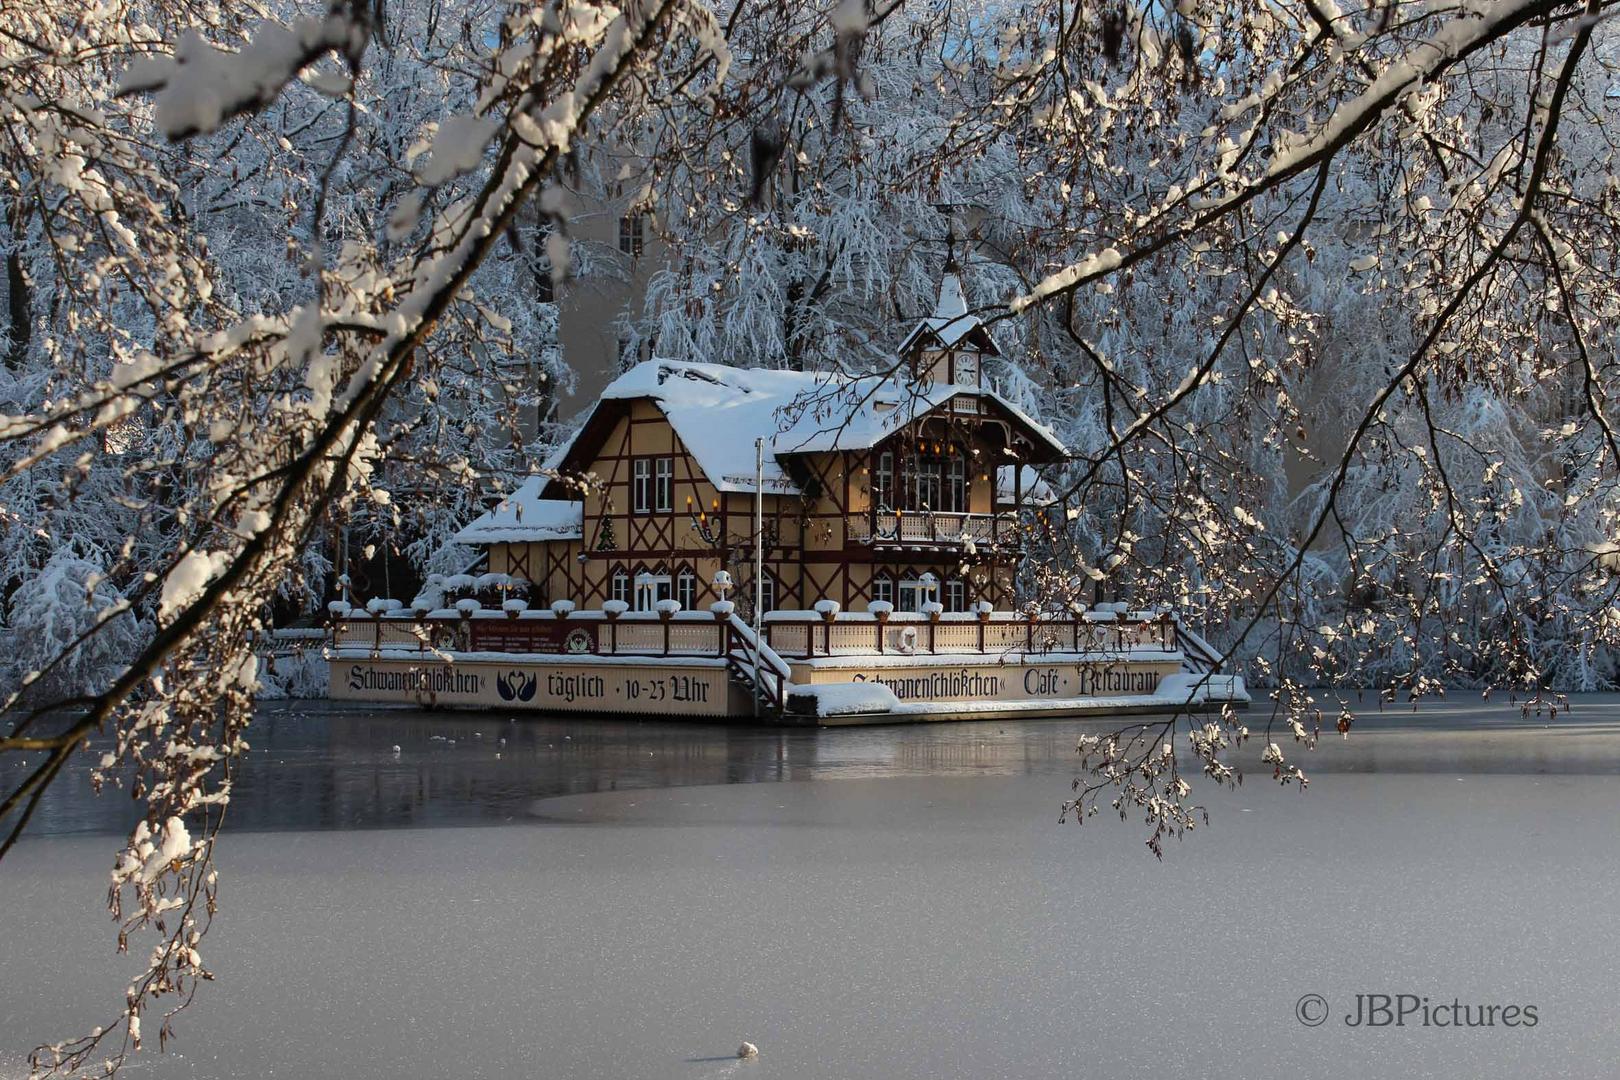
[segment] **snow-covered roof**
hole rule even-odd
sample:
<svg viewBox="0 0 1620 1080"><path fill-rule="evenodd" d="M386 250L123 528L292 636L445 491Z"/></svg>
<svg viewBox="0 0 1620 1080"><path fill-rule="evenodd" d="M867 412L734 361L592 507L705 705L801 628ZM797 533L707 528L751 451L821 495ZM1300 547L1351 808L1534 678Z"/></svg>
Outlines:
<svg viewBox="0 0 1620 1080"><path fill-rule="evenodd" d="M708 479L721 491L753 493L755 486L755 439L762 436L767 439L763 475L766 492L796 494L798 489L777 461L771 442L782 425L778 413L802 397L814 397L822 388L833 389L828 376L794 371L735 368L723 365L653 360L637 364L610 384L602 394L602 402L650 399L656 403Z"/></svg>
<svg viewBox="0 0 1620 1080"><path fill-rule="evenodd" d="M780 455L869 448L961 394L990 401L1057 457L1067 454L1063 445L1050 430L995 392L939 383L912 385L897 378L758 369L669 360L651 360L636 365L609 385L580 434L588 431L607 402L647 399L655 402L711 483L721 491L751 493L754 489L754 440L762 436L767 439L763 478L767 493L798 494L798 489L784 468ZM571 444L557 461L566 460Z"/></svg>
<svg viewBox="0 0 1620 1080"><path fill-rule="evenodd" d="M575 539L582 538L582 503L575 501L541 498L546 478L537 474L528 478L513 492L492 509L454 535L454 542L467 545Z"/></svg>

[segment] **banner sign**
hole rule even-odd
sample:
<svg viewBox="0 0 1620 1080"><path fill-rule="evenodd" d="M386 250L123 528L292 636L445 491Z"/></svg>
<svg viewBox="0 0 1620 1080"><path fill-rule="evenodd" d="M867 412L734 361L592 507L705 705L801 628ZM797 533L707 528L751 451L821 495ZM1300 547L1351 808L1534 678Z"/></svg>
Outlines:
<svg viewBox="0 0 1620 1080"><path fill-rule="evenodd" d="M396 702L426 706L516 708L565 712L658 713L691 716L727 716L729 678L724 666L657 666L655 662L631 665L547 663L505 664L480 661L428 662L337 658L330 661L330 698L340 700Z"/></svg>
<svg viewBox="0 0 1620 1080"><path fill-rule="evenodd" d="M975 702L1053 700L1146 695L1154 693L1163 677L1180 669L1180 664L1115 662L1090 664L999 664L989 665L880 667L869 670L795 665L794 682L824 684L847 682L874 683L886 687L901 701Z"/></svg>

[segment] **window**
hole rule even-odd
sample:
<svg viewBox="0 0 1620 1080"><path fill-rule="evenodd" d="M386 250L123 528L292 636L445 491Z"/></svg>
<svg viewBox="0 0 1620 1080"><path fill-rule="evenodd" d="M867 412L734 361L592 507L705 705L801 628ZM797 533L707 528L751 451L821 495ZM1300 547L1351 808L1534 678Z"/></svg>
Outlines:
<svg viewBox="0 0 1620 1080"><path fill-rule="evenodd" d="M878 457L878 467L873 478L872 497L874 505L879 508L894 508L894 453L885 451Z"/></svg>
<svg viewBox="0 0 1620 1080"><path fill-rule="evenodd" d="M948 482L944 509L949 512L962 513L968 510L967 464L964 455L954 453L948 460Z"/></svg>
<svg viewBox="0 0 1620 1080"><path fill-rule="evenodd" d="M895 608L899 611L916 613L921 611L922 604L929 598L926 591L920 582L913 578L904 578L899 585L899 601Z"/></svg>
<svg viewBox="0 0 1620 1080"><path fill-rule="evenodd" d="M961 612L966 610L966 591L965 582L959 579L953 579L946 582L945 589L945 610L952 612Z"/></svg>
<svg viewBox="0 0 1620 1080"><path fill-rule="evenodd" d="M872 581L872 601L893 604L895 599L894 583L893 578L886 573L879 573Z"/></svg>
<svg viewBox="0 0 1620 1080"><path fill-rule="evenodd" d="M951 448L942 455L940 444L934 444L935 454L907 458L902 465L901 508L906 510L957 513L967 512L969 494L967 458Z"/></svg>
<svg viewBox="0 0 1620 1080"><path fill-rule="evenodd" d="M680 604L683 610L692 610L696 607L697 581L695 574L689 568L682 568L676 579L676 599Z"/></svg>
<svg viewBox="0 0 1620 1080"><path fill-rule="evenodd" d="M611 579L611 599L622 603L629 604L631 598L630 581L629 575L621 569L614 572Z"/></svg>
<svg viewBox="0 0 1620 1080"><path fill-rule="evenodd" d="M644 457L632 459L632 506L635 513L670 512L673 508L673 457Z"/></svg>
<svg viewBox="0 0 1620 1080"><path fill-rule="evenodd" d="M673 510L673 494L672 487L673 459L668 457L654 459L654 482L655 509L661 512L669 512Z"/></svg>
<svg viewBox="0 0 1620 1080"><path fill-rule="evenodd" d="M913 496L912 508L919 510L928 509L936 511L942 509L943 463L938 457L915 459L912 470L913 476L912 492Z"/></svg>
<svg viewBox="0 0 1620 1080"><path fill-rule="evenodd" d="M643 254L645 247L645 215L637 213L620 217L619 225L619 250L635 259Z"/></svg>
<svg viewBox="0 0 1620 1080"><path fill-rule="evenodd" d="M776 584L774 578L769 572L765 572L761 579L759 594L760 600L760 609L761 613L775 610L776 604Z"/></svg>
<svg viewBox="0 0 1620 1080"><path fill-rule="evenodd" d="M652 468L652 458L637 458L632 461L633 509L635 513L649 513L652 508L651 476Z"/></svg>
<svg viewBox="0 0 1620 1080"><path fill-rule="evenodd" d="M634 611L654 611L658 601L672 598L673 594L672 582L669 575L643 572L636 575L635 582L636 587Z"/></svg>

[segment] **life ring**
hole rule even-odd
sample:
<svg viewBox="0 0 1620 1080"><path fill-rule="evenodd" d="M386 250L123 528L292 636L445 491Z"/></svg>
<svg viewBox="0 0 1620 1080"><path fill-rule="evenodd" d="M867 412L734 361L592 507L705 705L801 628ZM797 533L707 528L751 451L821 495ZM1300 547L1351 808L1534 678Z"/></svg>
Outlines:
<svg viewBox="0 0 1620 1080"><path fill-rule="evenodd" d="M900 650L903 654L911 655L916 652L918 637L917 629L913 626L905 626L900 633Z"/></svg>

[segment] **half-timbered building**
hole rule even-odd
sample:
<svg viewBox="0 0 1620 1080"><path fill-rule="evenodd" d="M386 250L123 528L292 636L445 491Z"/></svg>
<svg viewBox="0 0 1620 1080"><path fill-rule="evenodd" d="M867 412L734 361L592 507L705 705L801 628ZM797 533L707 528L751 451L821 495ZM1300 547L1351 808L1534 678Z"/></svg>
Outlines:
<svg viewBox="0 0 1620 1080"><path fill-rule="evenodd" d="M588 609L616 599L639 611L671 598L688 611L713 603L716 572L728 570L744 609L754 594L755 543L763 544L764 607L807 609L823 598L857 612L878 600L914 612L931 599L956 612L982 600L1002 609L1013 605L1015 569L1043 491L1035 470L1062 460L1066 450L1052 432L985 383L985 363L997 350L985 324L967 309L960 281L952 269L942 281L938 305L904 340L893 372L867 376L733 368L716 364L653 360L636 365L609 386L572 439L551 457L545 469L457 535L460 542L487 550L487 570L531 582L531 602L571 601ZM755 535L756 495L763 511L763 528Z"/></svg>

